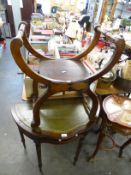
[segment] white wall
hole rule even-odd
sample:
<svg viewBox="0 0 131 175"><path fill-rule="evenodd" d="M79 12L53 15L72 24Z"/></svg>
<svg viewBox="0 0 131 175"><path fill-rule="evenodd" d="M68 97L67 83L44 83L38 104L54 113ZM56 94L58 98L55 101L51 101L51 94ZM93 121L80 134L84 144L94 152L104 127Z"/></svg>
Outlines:
<svg viewBox="0 0 131 175"><path fill-rule="evenodd" d="M51 0L36 0L36 2L42 4L42 7L43 13L48 15L49 13L50 15L51 9Z"/></svg>
<svg viewBox="0 0 131 175"><path fill-rule="evenodd" d="M21 20L21 16L20 7L20 0L11 0L13 13L15 28L17 34L19 24Z"/></svg>

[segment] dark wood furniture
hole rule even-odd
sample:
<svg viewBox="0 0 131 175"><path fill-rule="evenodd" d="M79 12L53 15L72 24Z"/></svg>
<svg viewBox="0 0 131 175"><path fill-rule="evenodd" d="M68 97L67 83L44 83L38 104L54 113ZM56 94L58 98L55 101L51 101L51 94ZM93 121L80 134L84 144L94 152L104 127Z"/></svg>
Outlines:
<svg viewBox="0 0 131 175"><path fill-rule="evenodd" d="M23 7L19 10L21 10L21 17L22 21L26 21L28 23L27 30L28 31L26 31L29 36L30 30L30 28L31 16L34 11L34 0L28 0L30 1L24 0L22 0L23 4Z"/></svg>
<svg viewBox="0 0 131 175"><path fill-rule="evenodd" d="M95 47L99 39L101 32L99 27L96 27L94 37L89 47L82 53L76 56L69 59L59 60L51 59L42 55L38 53L32 48L27 39L25 31L26 23L22 22L19 29L17 36L11 41L11 52L13 56L16 63L25 74L30 77L34 80L34 95L35 99L34 103L29 102L17 104L12 108L12 114L20 132L22 142L25 148L24 134L35 142L37 152L39 168L41 170L42 166L41 153L41 143L63 144L71 141L77 138L80 138L76 153L74 160L74 165L78 158L82 145L84 139L89 129L96 121L99 108L99 101L96 95L92 90L90 85L100 77L106 73L111 69L118 60L124 48L124 40L120 39L113 39L105 33L102 33L105 35L115 43L116 49L109 63L101 70L97 72L93 73L89 72L83 64L81 60L83 58ZM91 99L92 103L89 115L89 117L86 111L87 104L83 103L85 108L83 108L82 98L49 100L47 99L55 93L67 91L72 91L72 90L83 94L83 93L87 94L87 98ZM22 45L30 52L40 60L39 69L38 71L35 71L28 66L26 59L22 56L21 51ZM45 93L38 97L37 87L37 83L43 84L47 87Z"/></svg>
<svg viewBox="0 0 131 175"><path fill-rule="evenodd" d="M114 139L113 136L115 133L119 133L122 135L126 136L130 136L131 134L131 98L128 97L128 93L130 96L131 86L131 81L128 80L123 80L126 82L120 82L120 78L117 79L115 83L118 85L119 83L119 89L122 89L123 92L125 92L125 94L118 95L118 94L111 95L106 97L103 101L103 105L102 120L101 127L97 142L96 147L93 153L89 158L89 160L95 157L101 146L104 138L106 137L110 138L112 142L112 147L109 149L111 149L114 147L118 147L119 149L119 157L122 157L123 149L127 147L131 142L131 137L121 145L118 145ZM126 95L127 93L127 97Z"/></svg>
<svg viewBox="0 0 131 175"><path fill-rule="evenodd" d="M6 6L6 12L5 10L6 13L7 23L9 23L11 32L11 36L14 37L16 36L15 25L14 21L13 12L12 6L7 4L7 0L5 0L7 5Z"/></svg>

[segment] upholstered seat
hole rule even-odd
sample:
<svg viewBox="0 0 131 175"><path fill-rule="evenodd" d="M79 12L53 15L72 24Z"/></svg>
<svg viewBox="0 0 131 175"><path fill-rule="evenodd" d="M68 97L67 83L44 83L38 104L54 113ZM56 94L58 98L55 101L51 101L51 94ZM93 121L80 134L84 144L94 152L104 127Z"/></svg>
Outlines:
<svg viewBox="0 0 131 175"><path fill-rule="evenodd" d="M61 139L66 139L66 135L72 136L72 132L74 133L75 129L78 134L80 130L84 130L89 121L88 115L83 107L81 98L74 98L72 99L65 99L49 100L45 103L43 107L41 107L40 114L40 118L41 122L39 127L33 129L34 131L39 133L41 135L45 134L43 135L49 136L53 134L54 138ZM32 132L32 129L31 124L33 116L32 109L32 104L30 103L17 103L12 109L13 116L14 116L16 121L22 124L29 132Z"/></svg>

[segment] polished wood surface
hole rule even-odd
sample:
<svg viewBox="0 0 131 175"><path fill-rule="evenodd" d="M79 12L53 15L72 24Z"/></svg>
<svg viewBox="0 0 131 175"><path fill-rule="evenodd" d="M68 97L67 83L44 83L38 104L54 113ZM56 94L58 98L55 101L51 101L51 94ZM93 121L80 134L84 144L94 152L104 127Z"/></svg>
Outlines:
<svg viewBox="0 0 131 175"><path fill-rule="evenodd" d="M90 75L90 74L86 68L83 68L83 63L79 61L68 60L64 60L60 59L58 60L42 62L41 63L39 68L40 74L44 76L44 78L48 79L49 81L58 82L56 83L62 82L60 83L68 82L66 83L75 82L73 83L78 82L85 79L86 81Z"/></svg>
<svg viewBox="0 0 131 175"><path fill-rule="evenodd" d="M99 151L105 137L107 137L111 140L112 144L111 148L107 148L109 149L113 149L115 147L119 147L119 157L122 157L123 150L130 144L131 144L131 137L128 138L125 142L120 145L117 144L115 139L113 138L113 134L118 133L125 136L130 136L131 134L131 100L130 98L126 96L114 95L109 95L111 96L107 96L103 101L103 107L102 122L100 131L95 149L93 153L89 158L89 160L95 157L98 152Z"/></svg>
<svg viewBox="0 0 131 175"><path fill-rule="evenodd" d="M11 35L13 37L17 36L16 35L15 26L13 14L12 6L11 5L7 5L6 8L6 9L7 23L8 21L10 25Z"/></svg>
<svg viewBox="0 0 131 175"><path fill-rule="evenodd" d="M131 99L127 98L129 97L115 95L113 96L108 96L108 97L104 99L103 104L103 108L105 112L107 115L108 120L109 120L114 123L116 123L120 125L120 127L124 127L130 130L131 133L131 115L130 117L131 113Z"/></svg>
<svg viewBox="0 0 131 175"><path fill-rule="evenodd" d="M78 158L82 145L84 139L89 129L96 121L100 107L99 101L97 96L92 89L90 85L110 70L115 64L119 59L123 51L125 44L123 39L115 39L105 33L101 31L99 26L96 27L94 37L91 44L89 46L84 52L74 57L62 60L51 59L45 56L40 54L35 50L32 47L26 37L26 23L22 22L19 29L18 34L11 42L11 52L13 56L16 63L25 74L34 80L34 93L32 99L33 103L27 101L26 104L19 104L12 108L12 114L15 121L19 129L22 142L25 148L24 134L35 142L38 159L38 164L41 171L42 166L41 153L41 143L45 142L46 143L63 144L69 142L74 139L78 137L80 138L76 153L74 160L74 165ZM96 72L89 71L83 64L81 60L85 56L95 47L99 39L101 33L114 43L116 47L115 51L110 60L108 64L102 69ZM76 99L73 103L70 98L68 99L67 108L64 113L60 110L62 109L61 105L65 106L65 101L59 103L56 112L57 114L50 118L50 114L56 114L47 109L46 106L49 97L50 97L57 92L74 91L81 93L82 94L84 93L91 99L92 103L89 115L86 109L86 105L83 106L81 102L76 104ZM40 60L39 68L38 71L33 70L27 63L21 52L21 47L23 46L36 57ZM38 83L42 84L46 87L46 90L39 98L37 88ZM58 122L55 122L59 117L60 114L63 119L60 123L62 122L59 129ZM49 128L53 129L54 124L57 124L57 127L55 127L55 131L50 132ZM54 109L53 108L57 102L54 102L54 105L48 104L50 109ZM64 114L71 117L64 118ZM63 130L59 130L62 126L63 124ZM68 130L64 129L65 126L67 126ZM78 114L79 111L81 113L80 117ZM85 109L81 109L82 106ZM70 112L70 115L66 112ZM72 107L75 105L77 107ZM78 111L75 109L80 109ZM50 123L50 119L52 122Z"/></svg>
<svg viewBox="0 0 131 175"><path fill-rule="evenodd" d="M121 88L117 86L118 87L114 86L114 82L104 82L100 80L102 79L99 79L97 84L95 92L99 95L102 95L100 96L105 95L116 94L123 93L124 92Z"/></svg>
<svg viewBox="0 0 131 175"><path fill-rule="evenodd" d="M24 7L20 8L21 12L21 17L22 21L26 21L28 23L27 30L28 31L26 31L29 36L30 28L30 26L31 16L34 11L34 0L28 0L30 1L25 0L21 0L23 1L22 4L23 2L23 6Z"/></svg>

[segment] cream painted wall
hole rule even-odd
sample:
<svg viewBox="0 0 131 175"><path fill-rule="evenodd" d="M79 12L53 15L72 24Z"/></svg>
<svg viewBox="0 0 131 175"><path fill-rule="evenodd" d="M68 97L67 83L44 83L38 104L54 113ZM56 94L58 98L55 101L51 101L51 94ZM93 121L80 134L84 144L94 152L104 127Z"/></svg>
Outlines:
<svg viewBox="0 0 131 175"><path fill-rule="evenodd" d="M20 0L10 0L12 5L13 14L15 26L16 33L17 33L19 24L21 20L21 16L20 7Z"/></svg>
<svg viewBox="0 0 131 175"><path fill-rule="evenodd" d="M87 0L47 0L49 1L45 0L35 0L36 2L42 4L43 8L43 12L49 14L52 6L58 6L65 10L76 11L80 11L85 7L86 1Z"/></svg>
<svg viewBox="0 0 131 175"><path fill-rule="evenodd" d="M44 14L50 14L51 10L51 0L46 1L48 0L36 0L38 4L39 3L42 4L42 9Z"/></svg>

